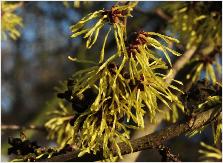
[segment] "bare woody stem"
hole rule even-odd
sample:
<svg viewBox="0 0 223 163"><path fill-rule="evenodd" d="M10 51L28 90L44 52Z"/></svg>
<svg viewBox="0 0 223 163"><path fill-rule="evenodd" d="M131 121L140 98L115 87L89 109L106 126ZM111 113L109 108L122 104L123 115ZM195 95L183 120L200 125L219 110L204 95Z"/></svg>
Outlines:
<svg viewBox="0 0 223 163"><path fill-rule="evenodd" d="M11 131L29 130L35 130L42 131L46 131L44 126L40 126L32 125L26 126L12 125L6 125L2 124L1 126L1 130L4 131L8 130L7 131L13 130Z"/></svg>
<svg viewBox="0 0 223 163"><path fill-rule="evenodd" d="M196 45L195 47L194 45L193 47L185 52L174 64L172 68L173 71L171 75L169 76L168 77L166 80L167 83L171 83L171 79L174 79L177 74L189 61L197 49Z"/></svg>
<svg viewBox="0 0 223 163"><path fill-rule="evenodd" d="M157 16L164 20L168 22L171 22L172 21L172 17L166 14L162 9L158 8L151 12L152 11L147 12L149 11L144 11L140 8L138 7L137 6L134 10L139 13L146 15L150 17L156 16L157 18Z"/></svg>
<svg viewBox="0 0 223 163"><path fill-rule="evenodd" d="M198 114L193 118L185 122L179 124L175 124L171 126L154 133L147 135L137 139L131 141L133 152L142 151L140 150L159 148L165 142L173 138L185 133L190 132L212 122L221 112L222 111L218 110L218 114L216 114L216 109L210 109L206 111ZM105 159L102 154L104 152L100 151L96 155L90 154L86 154L82 157L78 157L79 150L74 152L71 152L66 154L55 156L51 158L39 160L40 161L47 162L76 161L96 161ZM122 155L128 154L132 152L131 151L130 147L126 144L122 142L119 145ZM114 149L110 149L113 150L114 155L117 155L117 151ZM213 119L213 114L215 115Z"/></svg>
<svg viewBox="0 0 223 163"><path fill-rule="evenodd" d="M158 150L160 154L162 157L161 161L164 162L181 162L180 158L179 160L179 155L177 155L173 154L170 148L166 146L164 146L159 149Z"/></svg>

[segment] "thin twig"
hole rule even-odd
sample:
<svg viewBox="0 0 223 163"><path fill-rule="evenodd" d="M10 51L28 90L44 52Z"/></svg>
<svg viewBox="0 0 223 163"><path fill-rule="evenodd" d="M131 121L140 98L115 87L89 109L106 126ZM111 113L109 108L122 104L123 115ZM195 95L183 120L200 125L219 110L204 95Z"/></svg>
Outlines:
<svg viewBox="0 0 223 163"><path fill-rule="evenodd" d="M198 114L193 118L192 118L186 122L178 124L175 124L162 130L142 137L131 141L132 149L133 147L133 152L141 151L141 150L158 148L160 146L165 142L173 138L188 132L190 132L212 122L213 120L213 114L216 113L216 109L211 109L204 112ZM55 156L51 158L43 159L37 161L47 162L58 161L56 162L67 161L96 161L105 159L102 154L102 150L95 155L91 154L86 154L82 157L78 157L78 151L72 152L66 154ZM118 144L120 148L121 152L122 155L129 154L131 153L131 149L128 145L123 142L122 142ZM115 148L110 149L113 151L114 155L118 155L118 154ZM219 115L221 111L219 109Z"/></svg>
<svg viewBox="0 0 223 163"><path fill-rule="evenodd" d="M174 79L178 72L188 63L195 52L197 48L198 47L194 46L193 47L185 52L174 64L172 68L172 72L168 77L166 80L167 83L171 83L172 80L170 79Z"/></svg>
<svg viewBox="0 0 223 163"><path fill-rule="evenodd" d="M172 21L172 17L171 17L164 12L161 8L157 8L155 11L156 14L160 17L168 22L171 22Z"/></svg>
<svg viewBox="0 0 223 163"><path fill-rule="evenodd" d="M171 17L165 13L162 9L158 8L153 11L144 11L140 8L139 7L135 7L134 11L138 12L138 13L146 15L150 17L157 16L162 19L168 21L166 22L171 22L172 21L172 17Z"/></svg>
<svg viewBox="0 0 223 163"><path fill-rule="evenodd" d="M1 126L1 130L3 131L10 130L16 131L25 130L35 130L42 131L46 131L45 127L43 126L30 125L26 126L12 125L6 125L2 124Z"/></svg>
<svg viewBox="0 0 223 163"><path fill-rule="evenodd" d="M173 153L169 147L163 146L158 150L160 154L162 157L161 161L164 162L171 162L169 161L174 162L181 162L180 158L179 160L179 155L177 155L173 154Z"/></svg>

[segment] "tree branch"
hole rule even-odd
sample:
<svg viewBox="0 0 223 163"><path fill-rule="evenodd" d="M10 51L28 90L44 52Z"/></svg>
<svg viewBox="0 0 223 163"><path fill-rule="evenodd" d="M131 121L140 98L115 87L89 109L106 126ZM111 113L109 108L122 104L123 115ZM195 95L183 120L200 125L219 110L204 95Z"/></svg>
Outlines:
<svg viewBox="0 0 223 163"><path fill-rule="evenodd" d="M42 131L46 131L45 127L44 126L40 126L32 125L26 126L12 125L6 125L2 124L1 126L1 130L3 131L10 130L16 131L23 130L35 130Z"/></svg>
<svg viewBox="0 0 223 163"><path fill-rule="evenodd" d="M181 162L178 155L173 154L170 148L165 146L164 146L158 150L160 154L162 157L161 161L163 162L167 162L171 161L174 162Z"/></svg>
<svg viewBox="0 0 223 163"><path fill-rule="evenodd" d="M135 8L134 10L139 13L152 17L155 16L160 18L168 22L171 22L172 21L172 17L171 17L164 12L161 8L158 8L152 11L144 11L140 8L139 7L135 7Z"/></svg>
<svg viewBox="0 0 223 163"><path fill-rule="evenodd" d="M172 17L166 14L161 8L157 8L155 11L155 13L163 19L169 22L173 21L172 20Z"/></svg>
<svg viewBox="0 0 223 163"><path fill-rule="evenodd" d="M173 138L185 133L190 132L199 128L207 124L208 124L214 120L213 115L218 116L221 112L220 108L218 111L218 114L216 114L216 109L209 109L208 111L202 112L198 114L194 117L185 122L179 124L175 124L171 126L151 134L142 137L131 141L133 152L141 151L141 150L158 148L165 142ZM96 161L105 159L102 154L104 152L100 151L95 155L91 154L86 154L82 157L78 157L78 151L74 151L76 152L71 152L66 154L55 156L51 158L39 160L40 161L47 162L58 161L56 162L67 161ZM123 142L122 142L118 144L120 148L122 155L128 154L132 152L129 146ZM113 151L114 155L118 155L117 151L113 147L111 150Z"/></svg>
<svg viewBox="0 0 223 163"><path fill-rule="evenodd" d="M185 52L174 64L172 68L173 71L172 74L170 74L166 80L167 83L171 83L171 79L174 79L177 74L188 62L191 58L195 52L197 48L198 47L194 46L193 47Z"/></svg>

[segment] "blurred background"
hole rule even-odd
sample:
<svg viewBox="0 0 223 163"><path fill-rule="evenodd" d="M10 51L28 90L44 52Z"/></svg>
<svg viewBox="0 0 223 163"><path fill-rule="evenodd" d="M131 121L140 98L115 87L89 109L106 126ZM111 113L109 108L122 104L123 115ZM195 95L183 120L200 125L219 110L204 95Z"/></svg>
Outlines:
<svg viewBox="0 0 223 163"><path fill-rule="evenodd" d="M103 8L108 9L117 2L79 2L75 3L71 2L23 2L22 6L15 10L15 14L23 18L23 27L19 28L21 35L17 40L13 40L9 37L5 40L1 40L1 125L13 125L26 126L30 124L37 125L43 125L46 119L46 112L53 109L53 105L57 100L55 91L55 87L59 86L59 83L65 80L75 72L88 66L87 64L74 63L66 58L70 55L81 59L96 60L101 48L103 39L98 39L96 44L89 50L85 49L85 40L81 37L74 39L71 38L70 26L75 23L81 18L89 13ZM128 33L142 29L146 31L151 31L166 34L171 34L169 28L169 15L163 15L156 9L163 4L161 2L144 1L146 2L139 2L138 6L133 13L133 18L128 18ZM207 128L205 132L190 139L184 136L181 136L168 142L168 144L176 154L178 153L183 161L198 161L198 155L199 141L201 140L207 143L212 142L211 132L211 128ZM1 153L2 161L7 161L10 159L7 153L9 136L15 137L19 136L19 130L1 130ZM29 139L36 140L42 145L49 144L55 146L54 142L47 141L46 137L46 133L34 130L23 131ZM145 150L132 161L160 161L161 157L156 150ZM114 51L115 42L113 38L110 38L107 48L108 53ZM166 126L169 122L163 122L158 126L156 126L156 130ZM186 48L182 45L177 47L179 52L184 52ZM104 36L107 29L103 29L100 34ZM221 5L220 1L218 5Z"/></svg>

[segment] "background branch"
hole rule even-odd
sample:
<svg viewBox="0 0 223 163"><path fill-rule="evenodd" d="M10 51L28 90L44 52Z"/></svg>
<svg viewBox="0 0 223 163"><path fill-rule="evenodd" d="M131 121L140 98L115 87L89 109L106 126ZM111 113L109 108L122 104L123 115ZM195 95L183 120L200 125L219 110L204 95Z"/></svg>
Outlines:
<svg viewBox="0 0 223 163"><path fill-rule="evenodd" d="M134 10L135 11L141 14L147 15L153 17L153 16L157 16L164 20L168 22L171 22L172 18L173 17L171 17L164 12L161 8L158 8L153 11L144 11L140 8L139 7L135 7Z"/></svg>
<svg viewBox="0 0 223 163"><path fill-rule="evenodd" d="M172 74L170 74L166 80L167 83L171 83L171 79L174 79L178 72L188 63L195 52L197 48L198 47L194 46L193 47L186 51L174 64L172 68L173 71Z"/></svg>
<svg viewBox="0 0 223 163"><path fill-rule="evenodd" d="M3 131L10 130L16 131L25 130L33 130L44 131L45 133L46 130L44 126L29 125L27 126L11 125L6 125L2 124L1 126L1 130Z"/></svg>

